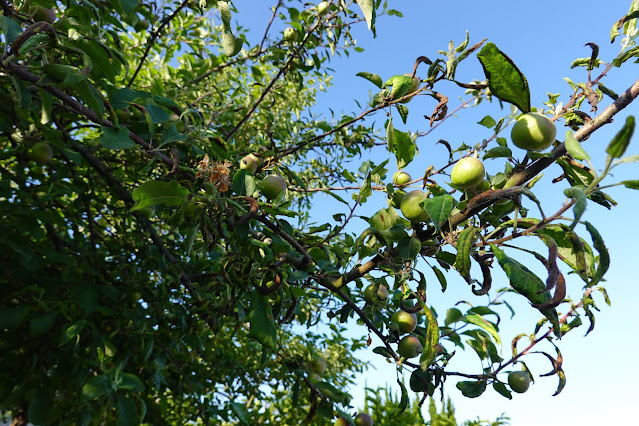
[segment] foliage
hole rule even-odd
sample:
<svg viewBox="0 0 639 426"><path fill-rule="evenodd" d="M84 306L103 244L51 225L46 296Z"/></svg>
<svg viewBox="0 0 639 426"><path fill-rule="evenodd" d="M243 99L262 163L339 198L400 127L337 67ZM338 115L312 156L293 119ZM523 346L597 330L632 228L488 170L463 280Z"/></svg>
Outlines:
<svg viewBox="0 0 639 426"><path fill-rule="evenodd" d="M514 63L493 43L453 43L434 60L418 57L412 74L384 79L371 71L357 74L374 84L376 93L358 115L338 115L329 122L313 113L317 92L330 86L330 60L355 50L351 28L364 24L374 32L379 15L402 15L379 0L331 1L325 14L302 0L275 1L265 35L257 42L249 42L233 3L219 0L142 2L138 1L0 0L1 59L0 64L0 256L4 272L0 281L0 411L10 411L19 423L106 424L329 423L352 412L348 387L365 366L354 354L373 342L345 337L346 326L359 324L383 343L371 351L396 364L399 377L418 370L418 391L430 396L451 376L464 376L457 386L466 397L479 397L489 385L510 399L505 377L512 364L535 352L550 360L561 390L565 383L561 353L553 341L579 325L585 316L594 328L597 292L607 297L602 284L610 259L602 236L584 217L585 206L596 203L612 208L615 204L601 183L616 166L639 160L638 156L624 157L636 123L630 116L608 147L605 168L598 173L582 143L637 97L639 82L619 96L601 84L608 71L637 57L637 1L612 30L611 39L621 38L621 53L604 64L593 42L591 56L572 65L586 68L585 82L569 82L572 92L563 104L553 94L544 114L573 128L549 153L514 152L501 134L514 120L517 110L497 118L486 116L479 124L494 131L493 136L472 146L451 146L449 162L429 167L419 181L427 196L417 204L425 221L410 223L393 207L376 206L361 234L354 222L375 190L394 196L389 154L401 169L412 161L422 134L402 130L411 106L432 103L428 126L449 118L448 100L461 94L448 81L465 90L465 106L496 98L531 112L528 81ZM512 358L500 357L499 319L510 292L530 301L542 317L531 334L521 333L512 343ZM488 177L487 186L457 190L445 182L457 160L475 154L502 162L504 171ZM473 308L427 306L426 270L447 290L446 274L457 272L472 286ZM420 315L415 334L424 345L418 362L404 361L395 350L400 337L389 318L400 308ZM532 192L543 171L556 162L564 171L566 202L555 214L543 213L544 196ZM316 193L328 194L347 209L324 223L315 223L308 213ZM458 373L447 368L453 348L473 350L480 359L480 368ZM455 80L456 69L476 54L486 73L470 84ZM285 177L288 189L270 201L261 194L261 182L271 173ZM362 292L369 284L388 288L389 300L366 304ZM499 268L508 275L510 287L491 291L492 272ZM400 379L396 415L408 412L408 390ZM327 360L328 370L320 377L312 376L311 361L318 355ZM384 137L362 118L386 116ZM249 153L261 160L254 173L238 166ZM531 256L549 271L541 278L525 265ZM545 250L523 249L522 237L538 238ZM568 296L566 280L583 281L583 290ZM386 147L386 161L359 161ZM31 5L54 10L38 18ZM637 180L609 184L638 189ZM593 111L608 103L596 117L589 117L584 100ZM522 351L516 343L525 338L531 343ZM45 153L33 161L34 146ZM297 37L283 34L289 26ZM415 92L414 75L422 81ZM591 72L605 65L598 77Z"/></svg>

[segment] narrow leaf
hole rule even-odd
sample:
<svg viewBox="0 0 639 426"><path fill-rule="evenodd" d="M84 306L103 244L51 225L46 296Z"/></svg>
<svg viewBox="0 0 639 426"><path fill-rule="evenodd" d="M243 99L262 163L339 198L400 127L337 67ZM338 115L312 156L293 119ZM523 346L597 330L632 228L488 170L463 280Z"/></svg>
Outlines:
<svg viewBox="0 0 639 426"><path fill-rule="evenodd" d="M590 160L590 158L583 148L581 144L574 138L572 130L567 130L566 133L565 146L567 151L574 159L579 160Z"/></svg>
<svg viewBox="0 0 639 426"><path fill-rule="evenodd" d="M459 273L468 283L472 282L470 275L471 262L470 255L475 237L479 231L479 229L474 227L470 227L465 229L459 234L457 242L457 254L455 262L455 267Z"/></svg>
<svg viewBox="0 0 639 426"><path fill-rule="evenodd" d="M383 88L383 83L381 78L379 75L367 72L360 72L355 75L361 77L371 82L381 89Z"/></svg>
<svg viewBox="0 0 639 426"><path fill-rule="evenodd" d="M523 113L527 113L531 111L530 102L530 93L527 80L523 74L512 61L512 60L497 48L495 44L491 43L487 43L482 49L477 56L481 63L485 73L490 90L496 97L503 101L511 103L518 107Z"/></svg>
<svg viewBox="0 0 639 426"><path fill-rule="evenodd" d="M432 311L427 307L423 305L423 310L426 316L427 321L427 325L425 343L423 351L420 357L420 368L425 372L435 359L437 352L437 346L439 342L439 335L440 335L438 323Z"/></svg>
<svg viewBox="0 0 639 426"><path fill-rule="evenodd" d="M363 13L368 26L369 30L372 30L375 36L375 23L376 15L375 4L374 0L357 0L357 4L358 3Z"/></svg>
<svg viewBox="0 0 639 426"><path fill-rule="evenodd" d="M635 120L634 116L629 116L626 118L626 122L623 127L613 138L606 150L607 154L614 158L621 158L624 154L629 144L633 134L635 126Z"/></svg>
<svg viewBox="0 0 639 426"><path fill-rule="evenodd" d="M276 332L271 307L269 303L259 291L255 290L253 293L251 304L251 311L248 317L250 325L250 330L249 337L254 339L263 345L274 351L276 350Z"/></svg>

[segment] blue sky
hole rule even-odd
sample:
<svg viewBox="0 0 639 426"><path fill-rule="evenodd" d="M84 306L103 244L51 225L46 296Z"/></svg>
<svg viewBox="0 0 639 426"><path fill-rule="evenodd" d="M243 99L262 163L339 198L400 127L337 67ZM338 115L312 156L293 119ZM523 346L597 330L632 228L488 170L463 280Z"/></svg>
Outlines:
<svg viewBox="0 0 639 426"><path fill-rule="evenodd" d="M618 43L610 45L609 28L628 11L630 0L616 0L604 3L592 1L542 1L528 2L498 1L476 2L467 1L431 2L416 0L390 1L388 5L404 13L404 18L383 16L378 19L376 39L362 24L355 31L357 42L366 51L347 57L336 57L330 64L335 71L333 86L319 96L317 111L353 113L361 111L355 101L365 104L374 85L354 75L359 71L378 73L384 80L393 75L411 72L415 58L423 54L434 60L438 50L446 50L450 39L459 44L469 30L472 44L484 38L494 43L514 61L527 77L531 90L533 107L542 107L548 93L561 93L560 100L567 102L571 90L564 80L586 81L584 68L569 69L573 59L590 56L589 41L601 47L600 59L607 62L619 51ZM636 306L639 295L635 268L638 231L635 222L639 192L614 187L608 193L620 203L610 211L590 202L585 218L599 229L611 253L612 261L605 285L613 305L609 308L600 297L596 297L599 308L595 330L584 339L587 324L571 332L558 343L564 357L567 384L560 396L552 397L557 385L556 377L538 377L552 368L542 355L529 356L525 358L537 380L528 392L509 401L490 389L478 399L465 399L449 379L446 390L453 400L459 420L480 418L493 419L505 411L514 426L546 424L576 424L583 425L626 424L636 416L636 384L639 380L636 356L639 346L634 334L639 327ZM475 123L488 113L496 118L508 114L495 104L462 110L457 117L444 123L428 136L417 141L420 154L407 170L418 177L428 165L441 163L447 156L445 149L434 143L442 137L455 146L463 142L473 145L490 136L491 132ZM538 313L518 297L510 297L518 313L512 320L504 310L501 327L505 357L509 352L509 341L520 332L532 332ZM601 168L605 159L604 150L614 133L620 129L628 114L638 115L639 105L631 104L614 122L593 135L584 145L597 168ZM465 283L452 273L447 276L449 289L442 295L434 278L429 277L429 301L442 315L456 300L473 297ZM236 17L240 24L250 29L249 39L254 42L263 34L272 0L251 0L251 8L236 2L240 12ZM549 168L537 191L547 213L556 211L564 200L562 192L567 183L549 184L560 172L558 168ZM361 386L395 385L395 369L379 356L369 352L361 354L380 369L361 377ZM429 123L421 117L431 112L434 105L429 98L421 97L408 104L411 110L408 125L395 125L403 131L425 131ZM619 94L636 81L638 64L628 63L621 69L613 69L603 82ZM480 63L473 56L460 65L457 80L483 79ZM451 370L480 373L481 366L473 353L455 357ZM618 168L608 183L639 178L637 163ZM360 214L369 215L386 205L385 198L380 194L372 197ZM451 98L450 109L456 107L463 92L450 83L438 88ZM331 216L326 207L330 201L322 199L311 212L318 221ZM580 296L581 280L568 276L568 294L576 299ZM486 160L488 172L503 167L498 160ZM636 134L627 154L639 154L639 144ZM381 150L375 152L373 160L379 163L390 156ZM363 396L354 388L355 406L362 406ZM505 285L505 277L496 276L494 288ZM373 118L381 127L386 116L379 114ZM563 139L565 129L559 126L558 138ZM604 98L600 110L610 102ZM583 227L577 230L587 236ZM355 335L365 330L354 330Z"/></svg>

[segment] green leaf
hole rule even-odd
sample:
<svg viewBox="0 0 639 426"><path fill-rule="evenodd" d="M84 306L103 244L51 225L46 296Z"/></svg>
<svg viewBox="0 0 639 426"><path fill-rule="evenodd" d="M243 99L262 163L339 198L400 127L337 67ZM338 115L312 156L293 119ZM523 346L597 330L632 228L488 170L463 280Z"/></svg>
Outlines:
<svg viewBox="0 0 639 426"><path fill-rule="evenodd" d="M238 195L242 195L251 196L255 191L257 187L254 176L250 173L245 170L239 169L233 177L233 192Z"/></svg>
<svg viewBox="0 0 639 426"><path fill-rule="evenodd" d="M639 189L639 180L627 180L621 182L625 187L631 189L635 189L635 190Z"/></svg>
<svg viewBox="0 0 639 426"><path fill-rule="evenodd" d="M428 214L431 219L436 230L438 233L443 224L447 223L449 217L456 204L456 201L454 197L448 194L442 195L427 199L424 202L424 209Z"/></svg>
<svg viewBox="0 0 639 426"><path fill-rule="evenodd" d="M358 3L363 13L368 26L369 30L372 30L374 35L376 34L375 29L376 10L375 7L374 0L357 0L357 4Z"/></svg>
<svg viewBox="0 0 639 426"><path fill-rule="evenodd" d="M512 157L512 153L511 149L505 146L499 146L494 148L493 148L486 152L483 156L484 160L492 158L501 158L505 157L507 158Z"/></svg>
<svg viewBox="0 0 639 426"><path fill-rule="evenodd" d="M9 44L13 42L23 32L22 28L19 23L3 15L0 15L0 29L2 30L4 37L4 42Z"/></svg>
<svg viewBox="0 0 639 426"><path fill-rule="evenodd" d="M117 408L118 414L116 426L135 426L139 424L138 417L137 408L136 404L134 400L128 396L118 392L117 397Z"/></svg>
<svg viewBox="0 0 639 426"><path fill-rule="evenodd" d="M115 129L107 127L102 127L102 135L97 138L101 143L104 148L114 150L129 149L137 145L131 139L129 135L129 131L124 127L119 127Z"/></svg>
<svg viewBox="0 0 639 426"><path fill-rule="evenodd" d="M610 143L606 149L607 154L614 158L621 158L624 154L629 144L633 134L635 126L635 120L634 116L628 116L624 125L622 129L615 135Z"/></svg>
<svg viewBox="0 0 639 426"><path fill-rule="evenodd" d="M486 381L461 381L456 384L456 386L462 393L466 397L470 398L474 398L478 397L482 395L486 389Z"/></svg>
<svg viewBox="0 0 639 426"><path fill-rule="evenodd" d="M347 405L350 400L350 396L339 390L332 385L324 381L315 383L315 387L323 394L335 402Z"/></svg>
<svg viewBox="0 0 639 426"><path fill-rule="evenodd" d="M502 345L498 332L494 325L486 320L482 316L475 314L467 314L464 318L467 322L476 325L480 327L486 331L491 334L496 343L501 347Z"/></svg>
<svg viewBox="0 0 639 426"><path fill-rule="evenodd" d="M117 389L122 389L138 393L143 392L145 388L142 380L135 375L130 373L123 373L121 377L121 382Z"/></svg>
<svg viewBox="0 0 639 426"><path fill-rule="evenodd" d="M457 242L457 253L455 263L455 267L459 273L468 283L472 282L470 274L471 262L470 255L474 240L479 230L477 227L468 227L459 234Z"/></svg>
<svg viewBox="0 0 639 426"><path fill-rule="evenodd" d="M490 246L501 267L506 274L513 289L528 299L533 304L539 305L545 303L551 299L550 293L545 291L545 284L542 280L526 267L517 261L509 257L500 249L494 245ZM560 333L558 318L558 314L554 308L539 310L553 325L556 334Z"/></svg>
<svg viewBox="0 0 639 426"><path fill-rule="evenodd" d="M87 107L97 114L100 119L103 119L105 111L104 104L100 95L98 91L97 91L88 81L84 80L71 86L76 90L80 97L85 103ZM128 131L126 131L126 138L128 138Z"/></svg>
<svg viewBox="0 0 639 426"><path fill-rule="evenodd" d="M572 187L564 189L564 193L567 197L577 200L573 208L574 220L569 227L570 230L573 230L578 223L585 211L587 203L587 199L584 191L576 187Z"/></svg>
<svg viewBox="0 0 639 426"><path fill-rule="evenodd" d="M382 209L372 216L368 221L371 226L379 231L387 230L399 223L402 223L403 219L399 215L393 207L389 207Z"/></svg>
<svg viewBox="0 0 639 426"><path fill-rule="evenodd" d="M38 388L29 401L27 414L30 424L50 424L54 419L54 404L53 395L56 393L51 389Z"/></svg>
<svg viewBox="0 0 639 426"><path fill-rule="evenodd" d="M248 317L250 325L250 330L249 337L254 339L263 345L274 351L277 349L276 340L276 330L273 316L270 304L259 291L254 290L251 302L251 311Z"/></svg>
<svg viewBox="0 0 639 426"><path fill-rule="evenodd" d="M360 72L355 75L361 77L371 82L381 89L383 88L383 83L381 78L379 75L370 73L368 72Z"/></svg>
<svg viewBox="0 0 639 426"><path fill-rule="evenodd" d="M399 416L406 411L409 401L408 394L405 386L403 382L399 379L396 380L399 385L401 390L401 396L400 401L395 411L391 414L389 418L393 418Z"/></svg>
<svg viewBox="0 0 639 426"><path fill-rule="evenodd" d="M451 308L447 310L444 324L447 326L456 322L463 320L464 316L460 310L456 308Z"/></svg>
<svg viewBox="0 0 639 426"><path fill-rule="evenodd" d="M75 338L80 334L86 323L86 320L80 320L65 329L63 335L62 339L62 343L66 343Z"/></svg>
<svg viewBox="0 0 639 426"><path fill-rule="evenodd" d="M109 393L109 380L106 376L102 375L95 376L90 376L87 380L85 384L83 385L81 393L83 401L89 401L94 400L103 395Z"/></svg>
<svg viewBox="0 0 639 426"><path fill-rule="evenodd" d="M526 78L509 57L502 52L492 43L487 43L482 49L477 56L482 65L487 79L488 85L493 95L503 101L511 103L518 107L523 113L527 113L531 111L530 102L530 92Z"/></svg>
<svg viewBox="0 0 639 426"><path fill-rule="evenodd" d="M409 110L407 106L399 104L395 104L395 106L400 115L401 118L404 124L406 124Z"/></svg>
<svg viewBox="0 0 639 426"><path fill-rule="evenodd" d="M399 256L405 261L412 260L416 258L419 253L421 249L421 242L417 237L413 237L407 236L399 241L397 248Z"/></svg>
<svg viewBox="0 0 639 426"><path fill-rule="evenodd" d="M57 314L54 312L50 312L35 318L31 320L30 325L30 332L33 336L37 336L42 334L49 330L52 326L55 321Z"/></svg>
<svg viewBox="0 0 639 426"><path fill-rule="evenodd" d="M512 399L512 395L510 391L503 383L499 382L493 382L493 389L500 394L508 399Z"/></svg>
<svg viewBox="0 0 639 426"><path fill-rule="evenodd" d="M582 161L585 160L590 160L590 158L579 142L574 138L572 130L567 130L566 133L565 146L567 151L574 159Z"/></svg>
<svg viewBox="0 0 639 426"><path fill-rule="evenodd" d="M437 320L431 309L426 306L423 306L423 310L426 316L427 323L424 349L420 357L420 368L425 372L434 360L437 354L437 346L439 342L440 332Z"/></svg>
<svg viewBox="0 0 639 426"><path fill-rule="evenodd" d="M478 124L483 125L483 126L488 128L492 128L497 124L496 122L491 116L487 115L483 117L481 121L478 122Z"/></svg>
<svg viewBox="0 0 639 426"><path fill-rule="evenodd" d="M25 307L12 307L10 308L6 308L0 309L0 330L7 329L16 328L20 326L24 320L29 310Z"/></svg>
<svg viewBox="0 0 639 426"><path fill-rule="evenodd" d="M402 169L412 162L416 152L416 146L414 142L408 134L393 128L389 120L389 125L391 132L387 134L387 139L390 151L395 154L397 162L398 168Z"/></svg>
<svg viewBox="0 0 639 426"><path fill-rule="evenodd" d="M136 204L132 207L130 211L135 211L161 204L165 204L169 206L175 206L180 204L185 201L189 191L177 182L177 181L173 180L168 182L160 181L149 181L142 184L135 189L132 194L133 200Z"/></svg>
<svg viewBox="0 0 639 426"><path fill-rule="evenodd" d="M433 271L438 279L442 288L442 292L445 292L447 288L447 281L445 276L442 271L437 268L437 267L433 265L433 266L430 267L434 270Z"/></svg>
<svg viewBox="0 0 639 426"><path fill-rule="evenodd" d="M595 285L600 282L610 266L610 257L609 252L598 230L589 222L585 221L584 223L593 241L593 245L599 254L598 265L595 273L589 285Z"/></svg>
<svg viewBox="0 0 639 426"><path fill-rule="evenodd" d="M388 87L392 86L391 93L391 99L395 100L400 98L407 94L410 90L413 84L413 80L410 76L400 75L395 75L390 78L384 83L384 87Z"/></svg>

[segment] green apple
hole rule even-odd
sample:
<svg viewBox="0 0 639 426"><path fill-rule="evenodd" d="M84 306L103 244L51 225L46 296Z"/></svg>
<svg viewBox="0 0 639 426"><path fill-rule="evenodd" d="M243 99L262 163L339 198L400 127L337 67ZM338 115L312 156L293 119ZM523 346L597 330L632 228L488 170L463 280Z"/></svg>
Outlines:
<svg viewBox="0 0 639 426"><path fill-rule="evenodd" d="M44 142L36 142L28 152L28 157L32 160L39 164L46 164L51 160L53 156L53 152L51 147L48 143Z"/></svg>
<svg viewBox="0 0 639 426"><path fill-rule="evenodd" d="M474 157L467 157L461 159L456 163L451 172L451 180L453 185L460 188L466 189L474 187L480 184L484 180L485 174L485 169L483 163L478 159Z"/></svg>
<svg viewBox="0 0 639 426"><path fill-rule="evenodd" d="M292 42L296 42L298 39L298 34L296 30L292 27L288 27L284 30L284 34L283 38L285 41Z"/></svg>
<svg viewBox="0 0 639 426"><path fill-rule="evenodd" d="M528 374L524 371L515 371L508 374L508 383L513 391L519 393L523 393L527 391L529 387L530 383L530 378Z"/></svg>
<svg viewBox="0 0 639 426"><path fill-rule="evenodd" d="M326 369L326 362L323 358L319 357L317 357L312 360L311 364L311 368L313 372L319 375L323 374Z"/></svg>
<svg viewBox="0 0 639 426"><path fill-rule="evenodd" d="M261 164L262 160L253 154L248 154L240 160L240 169L245 170L250 173L253 174Z"/></svg>
<svg viewBox="0 0 639 426"><path fill-rule="evenodd" d="M134 29L139 32L139 31L146 30L149 28L150 24L148 20L144 19L141 19L136 25L135 23Z"/></svg>
<svg viewBox="0 0 639 426"><path fill-rule="evenodd" d="M421 343L418 338L412 335L408 335L403 337L398 344L398 353L403 357L407 359L417 357L422 353L423 347Z"/></svg>
<svg viewBox="0 0 639 426"><path fill-rule="evenodd" d="M405 218L415 223L427 221L429 217L420 204L428 198L427 194L420 190L414 190L405 195L401 202L400 207L401 211Z"/></svg>
<svg viewBox="0 0 639 426"><path fill-rule="evenodd" d="M364 299L368 304L373 305L385 304L387 300L389 295L388 290L385 285L379 284L369 284L364 291Z"/></svg>
<svg viewBox="0 0 639 426"><path fill-rule="evenodd" d="M329 2L325 1L321 1L317 6L317 11L319 15L323 15L327 12L328 12L330 6Z"/></svg>
<svg viewBox="0 0 639 426"><path fill-rule="evenodd" d="M286 190L287 185L285 180L281 176L272 174L267 176L262 180L261 191L264 196L269 200L273 200L277 198L282 192Z"/></svg>
<svg viewBox="0 0 639 426"><path fill-rule="evenodd" d="M393 184L399 186L404 186L410 182L412 181L411 175L406 172L402 171L397 171L393 176Z"/></svg>
<svg viewBox="0 0 639 426"><path fill-rule="evenodd" d="M402 333L412 333L415 329L417 325L417 315L400 310L392 316L392 322L396 323L399 327L399 331Z"/></svg>
<svg viewBox="0 0 639 426"><path fill-rule="evenodd" d="M338 418L334 424L334 426L350 426L350 425L345 419L340 417L341 418Z"/></svg>
<svg viewBox="0 0 639 426"><path fill-rule="evenodd" d="M531 151L542 151L549 147L554 142L556 135L556 127L552 120L538 113L528 113L520 117L514 125L511 131L511 137L513 144L519 148Z"/></svg>
<svg viewBox="0 0 639 426"><path fill-rule="evenodd" d="M411 87L407 93L408 94L416 92L419 88L421 82L419 77L415 76L411 78L414 80L411 86ZM415 96L411 96L407 98L399 102L404 104L410 102L413 98ZM411 77L412 75L413 74L406 73L405 76Z"/></svg>
<svg viewBox="0 0 639 426"><path fill-rule="evenodd" d="M354 422L356 426L373 426L374 424L373 420L369 414L361 412L363 413L360 413L355 417Z"/></svg>

